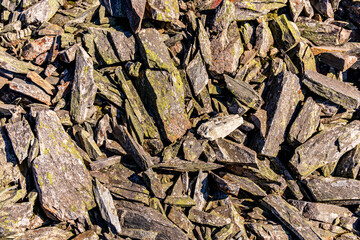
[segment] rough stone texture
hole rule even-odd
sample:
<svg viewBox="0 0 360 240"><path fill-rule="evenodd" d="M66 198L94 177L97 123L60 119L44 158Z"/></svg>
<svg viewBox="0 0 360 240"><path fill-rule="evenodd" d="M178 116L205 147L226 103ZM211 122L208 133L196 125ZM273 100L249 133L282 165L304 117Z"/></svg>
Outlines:
<svg viewBox="0 0 360 240"><path fill-rule="evenodd" d="M294 23L289 21L286 16L284 14L277 17L271 22L270 26L276 45L277 46L281 48L285 51L286 51L292 48L298 43L300 42L300 33L297 27Z"/></svg>
<svg viewBox="0 0 360 240"><path fill-rule="evenodd" d="M47 239L56 240L65 240L69 239L74 235L70 231L66 231L56 227L42 227L42 228L31 230L26 231L25 234L15 238L14 240L49 240Z"/></svg>
<svg viewBox="0 0 360 240"><path fill-rule="evenodd" d="M226 139L218 138L213 144L212 142L212 146L216 151L217 161L223 164L230 165L245 165L257 168L258 167L258 163L257 156L256 152L250 149L245 146L231 141Z"/></svg>
<svg viewBox="0 0 360 240"><path fill-rule="evenodd" d="M122 235L123 235L135 238L151 237L149 236L154 235L159 239L179 240L183 240L187 239L186 235L176 226L172 222L166 218L159 212L151 208L147 207L134 203L123 201L115 201L119 217L123 221L121 221L123 232L122 230ZM135 235L136 232L146 234L141 237ZM130 231L132 230L143 230L141 231Z"/></svg>
<svg viewBox="0 0 360 240"><path fill-rule="evenodd" d="M211 30L216 33L221 32L227 29L235 17L235 7L232 1L228 0L223 0L220 6L216 9L216 13L213 20L212 21L212 28Z"/></svg>
<svg viewBox="0 0 360 240"><path fill-rule="evenodd" d="M243 118L236 114L232 115L230 115L221 117L217 117L213 118L206 122L201 124L198 129L197 132L201 137L208 139L212 141L217 139L226 137L228 135L236 129L243 123Z"/></svg>
<svg viewBox="0 0 360 240"><path fill-rule="evenodd" d="M189 213L188 217L190 221L200 224L202 224L215 227L222 227L226 225L231 223L231 219L226 217L218 216L214 214L201 211L194 208L191 208L189 212Z"/></svg>
<svg viewBox="0 0 360 240"><path fill-rule="evenodd" d="M291 126L288 137L289 141L296 146L302 144L312 136L316 131L320 122L320 118L321 108L310 96L305 102L302 108L294 122Z"/></svg>
<svg viewBox="0 0 360 240"><path fill-rule="evenodd" d="M235 0L234 2L233 0L235 7L235 16L236 16L235 20L238 21L242 21L255 20L260 17L265 15L271 11L286 6L287 1L285 0L264 1L250 0Z"/></svg>
<svg viewBox="0 0 360 240"><path fill-rule="evenodd" d="M194 226L183 212L177 207L173 206L174 207L171 207L168 217L174 224L183 230L187 233L191 233L194 228Z"/></svg>
<svg viewBox="0 0 360 240"><path fill-rule="evenodd" d="M208 34L205 29L201 21L198 21L198 38L200 51L205 63L208 65L212 64L212 59L211 42L210 42Z"/></svg>
<svg viewBox="0 0 360 240"><path fill-rule="evenodd" d="M23 203L18 203L0 208L0 236L2 237L13 234L24 232L28 228L29 228L31 224L30 220L33 214L33 203L27 202L21 202Z"/></svg>
<svg viewBox="0 0 360 240"><path fill-rule="evenodd" d="M334 46L341 45L348 41L350 37L351 30L345 29L336 25L305 18L306 17L299 17L296 24L301 34L301 36L309 40L316 45L319 46L325 45L326 46Z"/></svg>
<svg viewBox="0 0 360 240"><path fill-rule="evenodd" d="M93 73L94 81L97 87L99 92L98 95L99 95L104 98L115 104L116 106L121 107L123 104L123 98L122 100L123 95L122 92L117 89L116 85L111 82L108 78L108 77L102 75L94 69Z"/></svg>
<svg viewBox="0 0 360 240"><path fill-rule="evenodd" d="M182 83L178 75L173 76L163 71L158 71L146 70L144 81L142 86L146 89L151 89L150 91L146 91L146 99L142 98L146 102L149 107L150 111L154 114L154 118L157 120L157 124L161 134L166 139L173 142L182 136L190 127L190 123L186 114L185 113L183 93Z"/></svg>
<svg viewBox="0 0 360 240"><path fill-rule="evenodd" d="M318 1L314 0L310 0L312 4L313 7L321 14L325 17L328 18L333 18L334 16L334 11L332 6L332 2L334 1L328 0L320 0Z"/></svg>
<svg viewBox="0 0 360 240"><path fill-rule="evenodd" d="M71 95L71 99L70 114L75 122L82 123L86 120L89 110L93 105L97 88L94 80L93 73L93 63L90 57L82 47L79 47L76 54L76 62L74 79L73 81Z"/></svg>
<svg viewBox="0 0 360 240"><path fill-rule="evenodd" d="M107 221L108 225L112 232L116 234L120 234L121 232L121 228L114 202L109 190L105 187L98 181L96 179L96 185L95 183L94 191L95 199L97 203L101 213L102 218Z"/></svg>
<svg viewBox="0 0 360 240"><path fill-rule="evenodd" d="M286 227L290 229L293 234L298 238L304 240L310 240L314 239L321 240L322 238L317 234L315 229L314 229L307 223L306 219L302 217L301 213L294 207L292 206L279 196L271 194L262 199L262 204L278 218Z"/></svg>
<svg viewBox="0 0 360 240"><path fill-rule="evenodd" d="M353 215L353 213L348 209L347 208L334 205L327 204L321 203L316 203L297 200L290 200L290 203L298 209L305 218L332 224L335 220L341 217L349 217Z"/></svg>
<svg viewBox="0 0 360 240"><path fill-rule="evenodd" d="M200 93L204 88L207 84L209 80L205 65L204 64L199 51L196 56L194 58L189 64L186 69L186 71L189 77L191 85L195 95L199 95Z"/></svg>
<svg viewBox="0 0 360 240"><path fill-rule="evenodd" d="M47 52L52 46L54 41L54 37L50 37L46 36L41 38L40 38L30 42L30 43L24 46L23 50L22 55L25 60L33 60L41 54Z"/></svg>
<svg viewBox="0 0 360 240"><path fill-rule="evenodd" d="M18 92L33 98L48 105L51 105L51 97L45 93L42 89L33 84L30 84L18 78L14 78L10 83L9 85L11 90Z"/></svg>
<svg viewBox="0 0 360 240"><path fill-rule="evenodd" d="M260 95L251 87L251 85L246 82L237 80L225 75L225 80L227 87L230 91L236 98L238 100L243 104L251 108L255 109L255 110L259 108L263 102L263 101Z"/></svg>
<svg viewBox="0 0 360 240"><path fill-rule="evenodd" d="M129 32L116 29L116 31L109 31L109 35L112 42L115 48L115 52L116 52L118 56L120 61L129 61L134 60L135 56L137 52L137 46L135 42L135 37Z"/></svg>
<svg viewBox="0 0 360 240"><path fill-rule="evenodd" d="M281 240L290 240L289 236L286 231L288 231L282 225L276 224L269 224L265 222L255 222L257 223L252 223L246 224L246 227L248 227L252 233L260 239L268 239Z"/></svg>
<svg viewBox="0 0 360 240"><path fill-rule="evenodd" d="M328 164L335 163L338 161L343 154L357 146L360 142L360 121L354 121L344 126L336 126L328 130L319 133L297 148L293 157L289 162L295 172L301 176L307 176L317 169Z"/></svg>
<svg viewBox="0 0 360 240"><path fill-rule="evenodd" d="M92 192L91 178L82 161L82 158L70 138L64 130L55 112L49 110L42 111L37 114L35 129L39 140L40 151L40 155L33 160L32 168L42 207L49 217L62 221L74 220L78 218L82 219L87 218L87 211L93 208L95 204Z"/></svg>
<svg viewBox="0 0 360 240"><path fill-rule="evenodd" d="M347 70L355 64L358 60L359 59L355 56L350 55L339 52L325 52L321 54L320 55L320 61L326 63L326 64L339 70L340 71L345 71Z"/></svg>
<svg viewBox="0 0 360 240"><path fill-rule="evenodd" d="M209 67L209 71L216 74L231 73L235 72L238 67L240 57L243 52L243 46L241 41L239 29L238 28L236 22L232 22L227 29L223 31L215 37L211 39L212 63Z"/></svg>
<svg viewBox="0 0 360 240"><path fill-rule="evenodd" d="M159 1L153 0L148 0L147 3L149 5L152 18L153 19L160 21L170 22L178 19L180 14L179 9L179 4L178 0Z"/></svg>
<svg viewBox="0 0 360 240"><path fill-rule="evenodd" d="M325 202L337 204L345 205L360 204L360 194L358 190L360 186L360 181L358 180L345 178L335 177L327 177L313 176L309 176L303 180L310 192L314 199L318 202Z"/></svg>
<svg viewBox="0 0 360 240"><path fill-rule="evenodd" d="M160 169L173 171L184 172L197 172L201 170L204 171L209 171L223 167L224 166L219 164L213 163L207 163L203 161L192 161L192 162L181 160L177 158L174 158L174 159L155 165L154 168L158 168Z"/></svg>
<svg viewBox="0 0 360 240"><path fill-rule="evenodd" d="M29 8L22 12L19 18L22 21L26 24L40 24L49 20L53 17L60 7L64 4L64 0L41 0L41 1L35 4Z"/></svg>
<svg viewBox="0 0 360 240"><path fill-rule="evenodd" d="M300 79L294 74L285 70L275 79L274 88L266 99L265 109L267 112L267 132L263 139L260 135L256 140L256 144L254 146L261 154L272 157L276 157L280 149L280 145L285 141L287 126L292 118L298 104L303 97L303 95L300 86Z"/></svg>
<svg viewBox="0 0 360 240"><path fill-rule="evenodd" d="M261 22L256 29L256 43L255 48L258 52L258 55L263 58L266 57L268 52L273 45L274 43L274 39L272 35L271 31L269 27L268 22L264 21L265 22Z"/></svg>
<svg viewBox="0 0 360 240"><path fill-rule="evenodd" d="M337 176L351 178L355 179L358 176L360 168L360 145L357 145L356 147L343 155L337 164L335 171L335 175Z"/></svg>
<svg viewBox="0 0 360 240"><path fill-rule="evenodd" d="M323 97L337 104L342 106L347 109L355 109L359 107L360 103L360 92L354 87L346 83L336 80L313 71L305 71L305 78L303 82L310 90Z"/></svg>
<svg viewBox="0 0 360 240"><path fill-rule="evenodd" d="M131 28L134 33L136 33L141 29L141 25L142 21L145 11L146 3L148 1L144 0L128 0L127 2L127 6L126 15L129 21L130 25ZM126 49L123 50L126 51Z"/></svg>

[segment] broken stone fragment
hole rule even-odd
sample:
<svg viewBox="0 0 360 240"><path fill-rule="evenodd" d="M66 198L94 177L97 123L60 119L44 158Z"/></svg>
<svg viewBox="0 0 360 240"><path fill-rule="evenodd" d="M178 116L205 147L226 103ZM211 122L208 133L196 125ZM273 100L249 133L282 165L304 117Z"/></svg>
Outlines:
<svg viewBox="0 0 360 240"><path fill-rule="evenodd" d="M356 147L343 155L337 164L335 171L335 176L350 178L356 179L358 175L360 168L360 145L357 145Z"/></svg>
<svg viewBox="0 0 360 240"><path fill-rule="evenodd" d="M227 87L230 91L236 98L238 100L243 104L251 108L255 109L255 110L259 108L263 102L262 98L259 95L252 87L251 85L246 82L242 81L237 81L239 80L234 79L227 75L224 75L225 80Z"/></svg>
<svg viewBox="0 0 360 240"><path fill-rule="evenodd" d="M108 100L120 108L123 106L123 93L117 88L115 84L111 82L107 76L104 76L95 70L93 72L94 81L99 91L97 94L103 98Z"/></svg>
<svg viewBox="0 0 360 240"><path fill-rule="evenodd" d="M323 75L314 71L305 71L305 78L303 82L310 90L323 97L337 104L342 106L347 109L355 109L359 107L360 103L360 91L354 87L348 84L331 78Z"/></svg>
<svg viewBox="0 0 360 240"><path fill-rule="evenodd" d="M189 132L186 137L184 141L182 146L184 154L184 157L186 160L193 161L198 159L202 153L204 149L204 146L207 141L205 139L205 143L203 140L197 140L191 132Z"/></svg>
<svg viewBox="0 0 360 240"><path fill-rule="evenodd" d="M30 84L18 78L14 78L10 83L9 86L11 90L15 91L33 98L48 105L51 105L51 97L44 92L43 90L36 86L32 84Z"/></svg>
<svg viewBox="0 0 360 240"><path fill-rule="evenodd" d="M321 108L310 96L306 101L294 122L291 126L288 137L289 141L296 146L302 144L312 136L316 131L320 122L320 118Z"/></svg>
<svg viewBox="0 0 360 240"><path fill-rule="evenodd" d="M212 21L212 26L211 31L218 33L223 31L227 29L232 21L234 20L235 16L235 7L232 1L228 0L223 0L221 4L216 10L216 12L213 20Z"/></svg>
<svg viewBox="0 0 360 240"><path fill-rule="evenodd" d="M311 3L314 8L321 14L325 17L328 18L333 18L334 16L334 11L332 7L332 4L333 0L321 0L315 1L317 0L311 0Z"/></svg>
<svg viewBox="0 0 360 240"><path fill-rule="evenodd" d="M118 215L115 207L114 202L109 190L105 187L98 181L96 179L95 184L94 191L95 199L97 203L101 213L102 218L107 222L111 231L115 234L120 234L121 232L121 228Z"/></svg>
<svg viewBox="0 0 360 240"><path fill-rule="evenodd" d="M333 205L321 203L308 202L299 200L290 200L290 204L291 204L297 208L304 217L310 219L327 223L333 224L336 219L342 217L349 217L353 215L353 213L348 209L344 207Z"/></svg>
<svg viewBox="0 0 360 240"><path fill-rule="evenodd" d="M212 178L215 182L216 186L218 189L223 191L223 192L231 194L237 197L240 193L245 192L250 195L256 197L263 197L267 195L265 191L263 190L257 185L254 182L247 178L234 175L229 173L221 172L218 174L221 176L214 175L216 174L211 173Z"/></svg>
<svg viewBox="0 0 360 240"><path fill-rule="evenodd" d="M189 64L186 69L187 74L188 74L191 85L195 95L199 95L200 93L208 83L209 79L203 60L202 60L200 52L198 52L194 58Z"/></svg>
<svg viewBox="0 0 360 240"><path fill-rule="evenodd" d="M25 60L33 60L41 54L47 52L52 46L54 41L54 37L50 37L46 36L32 41L28 44L24 46L23 50L22 55Z"/></svg>
<svg viewBox="0 0 360 240"><path fill-rule="evenodd" d="M261 134L253 140L255 140L254 148L258 150L258 153L275 158L280 149L280 145L284 142L286 134L287 126L292 118L298 104L303 98L303 96L300 85L300 79L294 74L286 70L277 76L273 85L273 89L265 100L265 109L267 113L267 130L266 135Z"/></svg>
<svg viewBox="0 0 360 240"><path fill-rule="evenodd" d="M105 168L109 167L118 163L120 163L121 159L121 156L110 156L112 157L101 159L99 159L90 163L90 169L94 171L96 171Z"/></svg>
<svg viewBox="0 0 360 240"><path fill-rule="evenodd" d="M33 142L35 138L33 133L28 122L25 120L10 124L6 124L5 127L12 144L12 146L20 164L27 158L30 146Z"/></svg>
<svg viewBox="0 0 360 240"><path fill-rule="evenodd" d="M223 164L230 165L244 165L253 167L257 168L258 167L258 163L257 156L256 152L240 144L231 141L226 139L218 138L220 139L214 140L216 141L211 144L216 151L217 161Z"/></svg>
<svg viewBox="0 0 360 240"><path fill-rule="evenodd" d="M148 0L147 3L149 7L149 11L151 14L152 19L159 21L161 21L170 22L178 19L180 15L179 8L179 4L178 0L160 1L152 0Z"/></svg>
<svg viewBox="0 0 360 240"><path fill-rule="evenodd" d="M184 240L188 239L183 231L175 225L158 211L140 204L123 201L116 201L116 206L118 213L120 219L122 219L121 223L122 225L122 235L136 238L141 239L155 235L159 238L162 238L172 240ZM132 235L132 234L141 233L146 234L141 237ZM153 237L152 240L157 238Z"/></svg>
<svg viewBox="0 0 360 240"><path fill-rule="evenodd" d="M96 143L92 135L90 135L90 133L82 129L77 133L78 138L79 137L82 148L86 151L90 158L94 160L104 155L99 148Z"/></svg>
<svg viewBox="0 0 360 240"><path fill-rule="evenodd" d="M120 61L122 62L134 60L137 53L138 49L136 44L134 35L127 31L120 29L116 29L108 32L108 34L114 46L115 53L116 53Z"/></svg>
<svg viewBox="0 0 360 240"><path fill-rule="evenodd" d="M240 56L241 56L244 50L241 39L239 30L237 26L236 22L232 22L229 27L216 36L211 39L212 63L209 67L210 73L214 73L216 75L226 73L231 74L235 72L238 67L239 63Z"/></svg>
<svg viewBox="0 0 360 240"><path fill-rule="evenodd" d="M133 32L136 33L141 29L141 26L142 20L145 12L146 2L147 4L146 0L128 0L127 3L126 15L129 21L130 26Z"/></svg>
<svg viewBox="0 0 360 240"><path fill-rule="evenodd" d="M125 17L127 16L126 11L130 11L127 8L127 1L121 0L120 1L116 0L102 0L101 2L105 7L110 16L117 17Z"/></svg>
<svg viewBox="0 0 360 240"><path fill-rule="evenodd" d="M360 121L354 121L344 126L336 126L328 130L319 133L297 148L294 155L290 161L290 164L295 172L301 176L307 176L317 169L328 164L336 163L344 153L356 147L360 142Z"/></svg>
<svg viewBox="0 0 360 240"><path fill-rule="evenodd" d="M296 24L301 34L301 36L309 40L313 43L318 46L333 46L342 45L350 39L351 30L345 29L336 25L318 21L313 19L309 19L304 17L299 17Z"/></svg>
<svg viewBox="0 0 360 240"><path fill-rule="evenodd" d="M256 31L256 41L255 50L257 50L260 57L264 58L266 57L268 52L273 45L274 44L274 40L272 34L272 33L269 27L268 22L264 21L257 26Z"/></svg>
<svg viewBox="0 0 360 240"><path fill-rule="evenodd" d="M270 224L266 222L256 222L254 223L250 223L246 224L246 226L256 237L266 239L276 239L278 238L284 240L290 240L290 237L287 232L287 229L283 226L279 224Z"/></svg>
<svg viewBox="0 0 360 240"><path fill-rule="evenodd" d="M33 239L40 240L44 240L48 239L55 240L65 240L70 239L73 235L73 233L69 231L66 231L56 227L43 227L35 229L26 231L24 234L17 237L13 240L35 240Z"/></svg>
<svg viewBox="0 0 360 240"><path fill-rule="evenodd" d="M126 76L124 72L121 68L117 68L115 72L116 78L121 88L125 94L127 99L129 100L129 106L132 110L139 123L141 128L141 132L142 136L139 138L152 139L159 139L160 135L154 121L150 116L146 110L131 80Z"/></svg>
<svg viewBox="0 0 360 240"><path fill-rule="evenodd" d="M145 77L141 79L141 89L139 85L136 90L143 91L140 94L144 102L148 107L148 111L152 112L155 119L156 119L156 123L163 137L171 142L173 142L183 136L186 131L190 128L190 123L185 112L183 85L177 70L172 64L175 69L173 73L169 74L164 71L155 71L147 69L145 73ZM147 91L144 89L152 89L152 91Z"/></svg>
<svg viewBox="0 0 360 240"><path fill-rule="evenodd" d="M41 0L41 1L37 3L25 10L20 13L19 19L24 23L28 25L32 24L36 24L40 25L40 24L49 20L55 15L58 10L65 2L62 0Z"/></svg>
<svg viewBox="0 0 360 240"><path fill-rule="evenodd" d="M28 78L34 83L43 89L47 94L52 95L53 95L53 92L52 92L55 88L54 86L49 83L49 82L45 80L39 75L35 72L34 71L30 71L29 73L28 71L27 78Z"/></svg>
<svg viewBox="0 0 360 240"><path fill-rule="evenodd" d="M213 118L206 122L201 124L198 129L197 132L201 137L208 139L212 141L217 139L226 137L228 135L240 126L243 122L243 118L236 114L232 114L234 115L222 116Z"/></svg>
<svg viewBox="0 0 360 240"><path fill-rule="evenodd" d="M166 196L165 192L159 179L159 178L152 168L149 168L141 174L145 182L149 187L152 193L159 199L164 199Z"/></svg>
<svg viewBox="0 0 360 240"><path fill-rule="evenodd" d="M320 202L324 202L336 204L346 205L359 204L360 202L360 195L358 190L360 186L360 181L358 180L345 178L333 177L309 176L303 180L304 183L309 190L315 201Z"/></svg>
<svg viewBox="0 0 360 240"><path fill-rule="evenodd" d="M79 123L79 124L84 122L88 116L87 116L90 109L93 105L97 89L94 79L93 74L93 63L90 57L82 47L79 47L76 54L76 59L75 72L72 86L71 97L70 114L75 122Z"/></svg>
<svg viewBox="0 0 360 240"><path fill-rule="evenodd" d="M95 135L95 139L97 146L101 146L106 142L109 133L112 133L112 129L110 123L110 118L108 114L105 114L98 122L96 129Z"/></svg>
<svg viewBox="0 0 360 240"><path fill-rule="evenodd" d="M293 20L295 23L297 19L303 10L305 6L305 1L309 1L307 0L289 0L289 2L290 12L293 18Z"/></svg>
<svg viewBox="0 0 360 240"><path fill-rule="evenodd" d="M1 71L6 70L4 71L21 74L26 74L30 71L33 70L33 71L38 69L39 68L30 63L21 61L12 56L4 51L0 51L0 69Z"/></svg>
<svg viewBox="0 0 360 240"><path fill-rule="evenodd" d="M316 229L310 226L307 221L296 208L287 203L284 199L277 195L271 194L262 199L262 205L277 217L286 227L290 229L293 234L300 239L305 240L319 240L323 239L317 234Z"/></svg>
<svg viewBox="0 0 360 240"><path fill-rule="evenodd" d="M200 51L205 63L208 65L212 64L212 60L211 43L209 39L209 36L204 27L201 21L198 21L198 38Z"/></svg>
<svg viewBox="0 0 360 240"><path fill-rule="evenodd" d="M217 215L201 211L194 208L191 208L188 216L189 220L196 223L210 226L215 227L222 227L226 225L231 223L231 219L226 217L218 216Z"/></svg>
<svg viewBox="0 0 360 240"><path fill-rule="evenodd" d="M265 15L271 11L286 6L287 0L262 1L252 0L234 0L235 10L235 20L238 21L242 21L255 20L259 18L260 17Z"/></svg>
<svg viewBox="0 0 360 240"><path fill-rule="evenodd" d="M78 235L74 238L72 239L75 240L99 240L99 236L93 231L91 230L87 230L89 231L86 231Z"/></svg>
<svg viewBox="0 0 360 240"><path fill-rule="evenodd" d="M300 38L301 36L296 24L288 20L285 14L284 14L277 17L270 23L270 27L274 37L275 42L277 46L285 51L287 51L293 48L296 44L300 42Z"/></svg>
<svg viewBox="0 0 360 240"><path fill-rule="evenodd" d="M117 138L128 154L130 154L138 165L144 171L153 166L153 163L152 158L132 137L124 126L118 125L116 125L113 130L113 135Z"/></svg>
<svg viewBox="0 0 360 240"><path fill-rule="evenodd" d="M201 170L204 171L210 171L216 169L222 168L224 166L219 164L209 162L199 161L187 161L176 158L158 164L154 166L154 168L159 169L172 171L183 172L197 172Z"/></svg>
<svg viewBox="0 0 360 240"><path fill-rule="evenodd" d="M35 127L40 148L40 155L33 160L32 169L36 185L39 195L42 207L49 217L62 221L81 219L87 218L87 211L93 208L95 204L92 191L91 177L84 165L82 158L72 142L70 137L64 130L55 112L49 110L39 111L37 115Z"/></svg>
<svg viewBox="0 0 360 240"><path fill-rule="evenodd" d="M30 220L33 215L33 203L27 202L20 203L16 203L12 205L0 208L0 237L4 237L8 235L24 232L28 228L30 227Z"/></svg>
<svg viewBox="0 0 360 240"><path fill-rule="evenodd" d="M170 211L167 217L177 226L183 230L188 234L190 234L194 228L194 226L179 207L174 206L172 207L171 207Z"/></svg>
<svg viewBox="0 0 360 240"><path fill-rule="evenodd" d="M185 208L188 207L192 207L196 205L196 202L191 198L187 196L167 196L164 201L165 205L166 204L172 205Z"/></svg>
<svg viewBox="0 0 360 240"><path fill-rule="evenodd" d="M209 198L209 193L210 189L209 184L209 174L205 172L201 171L199 171L198 176L197 175L194 191L193 198L196 203L196 206L193 207L199 210L203 210Z"/></svg>
<svg viewBox="0 0 360 240"><path fill-rule="evenodd" d="M325 52L321 54L320 55L320 61L327 64L328 65L337 69L340 71L347 71L353 64L357 62L358 58L355 56L354 56L339 52Z"/></svg>

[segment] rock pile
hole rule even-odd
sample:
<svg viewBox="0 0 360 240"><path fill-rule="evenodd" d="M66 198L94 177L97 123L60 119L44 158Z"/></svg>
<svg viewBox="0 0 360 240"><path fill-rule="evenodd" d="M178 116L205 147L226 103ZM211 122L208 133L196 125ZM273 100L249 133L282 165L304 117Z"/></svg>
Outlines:
<svg viewBox="0 0 360 240"><path fill-rule="evenodd" d="M21 240L40 239L92 239L197 239L236 240L259 239L275 240L298 239L310 240L325 239L347 240L360 239L360 21L360 2L356 0L187 0L81 0L77 1L55 0L1 0L0 31L0 238Z"/></svg>

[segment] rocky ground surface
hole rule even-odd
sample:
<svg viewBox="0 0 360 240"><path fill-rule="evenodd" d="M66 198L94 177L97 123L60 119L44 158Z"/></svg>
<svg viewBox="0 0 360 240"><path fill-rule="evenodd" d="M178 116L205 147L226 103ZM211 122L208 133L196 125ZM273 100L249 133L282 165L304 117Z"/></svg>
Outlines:
<svg viewBox="0 0 360 240"><path fill-rule="evenodd" d="M354 0L133 0L39 0L1 0L0 27L0 238L22 240L156 239L243 240L251 239L280 240L294 239L313 240L327 239L348 240L360 239L360 36L360 0Z"/></svg>

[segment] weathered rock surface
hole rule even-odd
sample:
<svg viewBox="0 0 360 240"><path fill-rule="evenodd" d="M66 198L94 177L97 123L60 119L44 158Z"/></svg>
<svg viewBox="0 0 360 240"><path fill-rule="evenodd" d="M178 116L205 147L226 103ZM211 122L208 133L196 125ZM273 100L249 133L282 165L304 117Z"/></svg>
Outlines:
<svg viewBox="0 0 360 240"><path fill-rule="evenodd" d="M343 82L337 81L313 71L305 71L305 78L303 82L310 90L319 95L347 109L353 109L358 108L360 99L360 91L348 84Z"/></svg>
<svg viewBox="0 0 360 240"><path fill-rule="evenodd" d="M307 176L317 169L328 164L336 163L344 153L356 147L360 142L359 134L360 134L360 121L354 121L344 126L336 126L328 130L319 133L297 148L296 147L295 153L289 163L299 176Z"/></svg>
<svg viewBox="0 0 360 240"><path fill-rule="evenodd" d="M74 120L78 123L82 123L86 120L90 108L92 107L97 89L97 87L94 81L93 72L93 63L90 57L83 48L79 47L76 54L76 62L75 73L72 88L70 114Z"/></svg>
<svg viewBox="0 0 360 240"><path fill-rule="evenodd" d="M82 161L82 157L73 144L70 138L64 130L55 112L49 110L47 111L42 111L37 114L35 129L39 140L40 152L38 157L33 160L32 168L35 179L36 187L38 191L42 207L49 217L60 220L71 220L87 218L87 211L93 208L95 203L92 191L92 186L90 176Z"/></svg>

